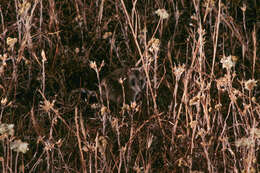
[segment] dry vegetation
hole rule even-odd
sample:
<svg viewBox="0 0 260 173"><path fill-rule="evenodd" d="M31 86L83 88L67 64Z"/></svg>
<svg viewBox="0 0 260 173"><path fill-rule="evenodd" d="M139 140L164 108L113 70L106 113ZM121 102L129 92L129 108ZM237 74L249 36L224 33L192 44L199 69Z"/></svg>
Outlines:
<svg viewBox="0 0 260 173"><path fill-rule="evenodd" d="M0 172L127 172L248 172L253 173L260 172L260 96L259 78L260 74L259 43L260 19L259 2L255 0L165 0L4 0L0 0L0 97L1 102L0 125ZM136 66L144 69L147 80L145 92L141 101L115 109L113 104L107 107L100 96L100 80L111 71L124 66Z"/></svg>

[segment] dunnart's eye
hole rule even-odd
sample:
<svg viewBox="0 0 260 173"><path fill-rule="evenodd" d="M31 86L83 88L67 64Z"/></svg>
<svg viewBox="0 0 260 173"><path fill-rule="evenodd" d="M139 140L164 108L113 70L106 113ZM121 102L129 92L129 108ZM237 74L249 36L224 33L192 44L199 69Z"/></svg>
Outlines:
<svg viewBox="0 0 260 173"><path fill-rule="evenodd" d="M135 79L131 79L130 84L133 86L135 86L136 82L135 83Z"/></svg>

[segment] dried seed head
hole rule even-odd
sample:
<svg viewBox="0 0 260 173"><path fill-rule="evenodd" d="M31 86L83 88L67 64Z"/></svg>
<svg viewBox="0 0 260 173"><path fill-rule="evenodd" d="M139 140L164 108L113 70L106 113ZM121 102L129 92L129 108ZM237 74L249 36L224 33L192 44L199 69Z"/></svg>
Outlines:
<svg viewBox="0 0 260 173"><path fill-rule="evenodd" d="M251 79L245 82L245 88L250 91L253 90L254 86L255 88L257 84L257 81L255 79Z"/></svg>
<svg viewBox="0 0 260 173"><path fill-rule="evenodd" d="M16 42L17 42L17 38L13 38L9 37L7 39L7 46L8 44L9 48L13 48Z"/></svg>
<svg viewBox="0 0 260 173"><path fill-rule="evenodd" d="M227 69L228 71L231 70L232 67L235 67L235 63L232 59L232 56L231 55L227 57L225 56L221 59L222 67Z"/></svg>
<svg viewBox="0 0 260 173"><path fill-rule="evenodd" d="M166 19L170 16L169 15L165 9L159 9L154 12L162 19Z"/></svg>
<svg viewBox="0 0 260 173"><path fill-rule="evenodd" d="M90 67L95 70L97 69L97 66L95 61L90 61Z"/></svg>

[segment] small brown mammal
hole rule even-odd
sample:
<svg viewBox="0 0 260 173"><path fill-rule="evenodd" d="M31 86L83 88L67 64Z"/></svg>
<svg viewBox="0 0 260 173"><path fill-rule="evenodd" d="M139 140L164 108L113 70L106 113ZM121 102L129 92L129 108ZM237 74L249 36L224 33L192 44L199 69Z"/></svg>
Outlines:
<svg viewBox="0 0 260 173"><path fill-rule="evenodd" d="M141 69L133 68L121 68L114 71L105 77L101 82L102 93L102 97L105 102L107 101L112 102L116 104L122 105L124 101L124 97L125 95L125 103L130 103L138 100L138 95L140 95L145 86L145 76ZM123 81L123 88L119 81L120 77ZM124 87L124 95L123 93L123 89Z"/></svg>

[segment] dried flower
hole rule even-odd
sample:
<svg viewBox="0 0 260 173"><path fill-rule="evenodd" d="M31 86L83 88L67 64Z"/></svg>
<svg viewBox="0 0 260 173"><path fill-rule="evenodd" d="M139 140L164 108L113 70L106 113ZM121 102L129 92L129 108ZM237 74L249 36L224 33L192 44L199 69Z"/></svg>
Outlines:
<svg viewBox="0 0 260 173"><path fill-rule="evenodd" d="M17 42L17 38L13 38L9 37L7 39L7 46L8 44L9 48L13 48L16 42Z"/></svg>
<svg viewBox="0 0 260 173"><path fill-rule="evenodd" d="M43 49L41 52L42 60L43 62L47 61L46 54L45 56L45 51Z"/></svg>
<svg viewBox="0 0 260 173"><path fill-rule="evenodd" d="M49 151L51 151L54 147L55 145L56 144L51 141L47 139L48 140L44 141L44 146L45 144L44 150Z"/></svg>
<svg viewBox="0 0 260 173"><path fill-rule="evenodd" d="M200 93L194 97L190 100L189 105L196 105L200 103L201 96Z"/></svg>
<svg viewBox="0 0 260 173"><path fill-rule="evenodd" d="M49 112L53 107L55 102L55 100L52 101L52 104L50 101L46 100L44 100L42 104L40 106L45 112Z"/></svg>
<svg viewBox="0 0 260 173"><path fill-rule="evenodd" d="M150 134L147 139L147 148L149 149L150 148L153 141L154 136L151 134Z"/></svg>
<svg viewBox="0 0 260 173"><path fill-rule="evenodd" d="M118 81L120 84L124 84L122 83L127 79L125 78L121 79L123 78L119 78Z"/></svg>
<svg viewBox="0 0 260 173"><path fill-rule="evenodd" d="M28 0L24 0L23 3L19 3L18 6L19 10L18 14L21 15L24 13L27 13L30 7L31 7L31 3L29 2L26 1Z"/></svg>
<svg viewBox="0 0 260 173"><path fill-rule="evenodd" d="M191 121L189 124L193 130L198 124L198 121Z"/></svg>
<svg viewBox="0 0 260 173"><path fill-rule="evenodd" d="M215 5L215 0L205 0L202 5L203 7L208 8L211 10Z"/></svg>
<svg viewBox="0 0 260 173"><path fill-rule="evenodd" d="M216 110L220 110L220 109L222 106L222 104L220 103L218 104L216 104L215 107Z"/></svg>
<svg viewBox="0 0 260 173"><path fill-rule="evenodd" d="M232 69L231 68L235 66L235 62L232 60L232 56L231 55L227 57L225 56L221 59L222 67L227 69L228 71Z"/></svg>
<svg viewBox="0 0 260 173"><path fill-rule="evenodd" d="M249 138L244 137L239 139L235 142L235 145L238 147L251 147L255 144L255 140L253 138L249 137Z"/></svg>
<svg viewBox="0 0 260 173"><path fill-rule="evenodd" d="M185 64L179 66L178 67L174 66L173 68L173 72L177 79L181 79L180 78L182 74L185 70Z"/></svg>
<svg viewBox="0 0 260 173"><path fill-rule="evenodd" d="M77 46L77 48L75 48L75 52L77 55L80 51L80 50Z"/></svg>
<svg viewBox="0 0 260 173"><path fill-rule="evenodd" d="M5 106L7 102L7 98L5 97L6 98L2 98L1 101L1 105Z"/></svg>
<svg viewBox="0 0 260 173"><path fill-rule="evenodd" d="M113 130L117 130L118 128L118 120L119 122L118 118L114 118L114 116L111 121L111 125Z"/></svg>
<svg viewBox="0 0 260 173"><path fill-rule="evenodd" d="M8 124L2 123L4 124L0 124L0 134L3 134L1 135L6 134L12 136L14 135L14 131L13 127L14 129L14 124Z"/></svg>
<svg viewBox="0 0 260 173"><path fill-rule="evenodd" d="M84 145L82 149L84 150L82 151L89 152L91 151L92 152L96 151L95 150L95 145L96 144L87 142L86 145Z"/></svg>
<svg viewBox="0 0 260 173"><path fill-rule="evenodd" d="M245 12L247 7L245 3L244 2L242 7L239 8L243 11L244 12Z"/></svg>
<svg viewBox="0 0 260 173"><path fill-rule="evenodd" d="M137 105L135 101L133 102L131 102L131 108L134 109L135 109Z"/></svg>
<svg viewBox="0 0 260 173"><path fill-rule="evenodd" d="M101 111L101 115L105 115L105 113L108 113L108 108L106 106L102 106Z"/></svg>
<svg viewBox="0 0 260 173"><path fill-rule="evenodd" d="M234 88L232 88L232 91L235 96L241 96L242 93L238 90Z"/></svg>
<svg viewBox="0 0 260 173"><path fill-rule="evenodd" d="M5 63L5 62L8 58L7 59L7 54L6 53L2 55L0 55L0 60L4 61L2 62Z"/></svg>
<svg viewBox="0 0 260 173"><path fill-rule="evenodd" d="M84 18L80 15L77 15L75 19L76 22L82 23L83 19Z"/></svg>
<svg viewBox="0 0 260 173"><path fill-rule="evenodd" d="M253 88L257 85L257 81L255 79L251 79L245 82L245 88L250 91L254 89Z"/></svg>
<svg viewBox="0 0 260 173"><path fill-rule="evenodd" d="M135 111L136 112L138 112L140 108L140 105L137 105L136 101L130 103L132 104L130 105L131 109Z"/></svg>
<svg viewBox="0 0 260 173"><path fill-rule="evenodd" d="M196 14L195 13L191 16L191 20L196 20L197 21L198 20Z"/></svg>
<svg viewBox="0 0 260 173"><path fill-rule="evenodd" d="M250 105L248 104L243 103L243 107L244 107L242 114L243 112L243 115L247 115L246 114L249 110L250 109Z"/></svg>
<svg viewBox="0 0 260 173"><path fill-rule="evenodd" d="M127 104L123 104L122 109L122 110L126 110L129 111L130 110L130 106Z"/></svg>
<svg viewBox="0 0 260 173"><path fill-rule="evenodd" d="M25 153L29 150L28 146L29 144L25 142L23 142L19 139L20 140L16 140L13 142L11 142L10 146L12 150L17 151L15 152L20 152Z"/></svg>
<svg viewBox="0 0 260 173"><path fill-rule="evenodd" d="M258 128L251 128L250 134L251 136L255 136L256 139L260 139L260 129Z"/></svg>
<svg viewBox="0 0 260 173"><path fill-rule="evenodd" d="M105 32L102 37L104 39L105 39L109 38L112 34L112 32Z"/></svg>
<svg viewBox="0 0 260 173"><path fill-rule="evenodd" d="M160 51L159 50L160 44L160 40L156 38L152 38L148 43L148 48L149 46L148 50L152 53Z"/></svg>
<svg viewBox="0 0 260 173"><path fill-rule="evenodd" d="M95 70L97 69L97 66L95 61L90 61L90 67Z"/></svg>
<svg viewBox="0 0 260 173"><path fill-rule="evenodd" d="M158 9L155 13L162 19L166 19L170 16L169 15L165 9Z"/></svg>
<svg viewBox="0 0 260 173"><path fill-rule="evenodd" d="M198 130L198 135L202 137L206 137L204 136L208 133L202 128Z"/></svg>

